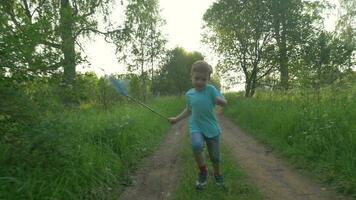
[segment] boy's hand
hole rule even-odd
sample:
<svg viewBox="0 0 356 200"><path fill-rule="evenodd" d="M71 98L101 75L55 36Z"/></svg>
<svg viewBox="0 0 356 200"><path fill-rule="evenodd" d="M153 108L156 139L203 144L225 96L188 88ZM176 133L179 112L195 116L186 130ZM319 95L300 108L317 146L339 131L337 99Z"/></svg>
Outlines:
<svg viewBox="0 0 356 200"><path fill-rule="evenodd" d="M215 101L216 105L218 105L223 106L227 104L227 101L224 99L217 97Z"/></svg>
<svg viewBox="0 0 356 200"><path fill-rule="evenodd" d="M174 124L178 122L178 119L175 117L170 117L172 118L168 118L169 123Z"/></svg>

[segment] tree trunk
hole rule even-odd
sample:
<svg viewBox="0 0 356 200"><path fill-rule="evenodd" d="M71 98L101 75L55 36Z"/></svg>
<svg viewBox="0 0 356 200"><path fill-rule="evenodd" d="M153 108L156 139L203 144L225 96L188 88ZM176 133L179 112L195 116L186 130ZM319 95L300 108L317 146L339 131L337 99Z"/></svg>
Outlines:
<svg viewBox="0 0 356 200"><path fill-rule="evenodd" d="M245 97L250 97L250 93L251 83L246 81L245 84Z"/></svg>
<svg viewBox="0 0 356 200"><path fill-rule="evenodd" d="M255 93L255 91L257 87L257 64L254 67L254 69L251 76L251 82L250 93L250 97L253 97Z"/></svg>
<svg viewBox="0 0 356 200"><path fill-rule="evenodd" d="M61 6L60 13L61 17L60 21L62 45L62 49L64 56L64 80L65 84L70 85L74 84L75 76L75 69L76 65L75 60L75 40L73 34L73 22L72 9L69 3L69 0L61 0Z"/></svg>
<svg viewBox="0 0 356 200"><path fill-rule="evenodd" d="M141 88L142 92L141 96L143 101L145 102L146 100L146 78L144 68L144 59L142 56L141 65L141 76L142 86Z"/></svg>
<svg viewBox="0 0 356 200"><path fill-rule="evenodd" d="M249 73L247 69L246 58L246 51L241 52L243 53L243 60L241 64L241 69L242 67L245 77L245 97L250 97L251 93L251 75L250 77Z"/></svg>
<svg viewBox="0 0 356 200"><path fill-rule="evenodd" d="M66 92L65 96L65 103L73 103L74 99L73 88L75 79L76 71L75 69L76 65L75 50L75 39L73 35L73 15L72 8L68 0L61 0L60 15L60 30L62 43L61 45L61 49L64 55L63 66L64 70L64 74L63 79Z"/></svg>
<svg viewBox="0 0 356 200"><path fill-rule="evenodd" d="M281 86L283 90L288 90L289 86L289 81L288 83L289 78L288 61L287 55L286 38L286 30L285 23L282 22L282 29L281 38L279 46L279 53L280 71L280 80Z"/></svg>
<svg viewBox="0 0 356 200"><path fill-rule="evenodd" d="M279 1L274 1L275 4L273 6L274 11L273 15L274 21L273 25L274 27L274 36L277 42L278 50L278 61L280 76L279 84L282 89L286 90L290 87L288 82L289 78L288 66L287 49L286 44L287 46L286 29L286 8L287 4L281 0Z"/></svg>
<svg viewBox="0 0 356 200"><path fill-rule="evenodd" d="M252 89L253 85L252 78L252 73L250 77L249 74L245 74L246 79L245 86L245 97L250 98L248 97L252 97Z"/></svg>
<svg viewBox="0 0 356 200"><path fill-rule="evenodd" d="M153 93L152 89L154 85L154 68L153 63L153 59L151 56L151 71L152 69L151 74L151 89L152 93Z"/></svg>

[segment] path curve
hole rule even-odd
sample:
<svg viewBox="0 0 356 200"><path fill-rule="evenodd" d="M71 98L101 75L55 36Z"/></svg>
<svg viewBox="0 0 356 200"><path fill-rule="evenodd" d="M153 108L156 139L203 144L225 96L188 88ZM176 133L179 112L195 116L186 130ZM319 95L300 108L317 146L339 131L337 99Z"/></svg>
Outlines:
<svg viewBox="0 0 356 200"><path fill-rule="evenodd" d="M236 159L241 167L247 174L252 183L257 185L258 189L264 194L265 199L278 200L344 200L348 198L338 195L326 188L321 186L308 178L303 176L281 159L276 156L265 147L257 142L253 137L243 132L239 127L224 116L220 115L219 118L223 133L222 135L223 145L227 145L231 149L234 159Z"/></svg>

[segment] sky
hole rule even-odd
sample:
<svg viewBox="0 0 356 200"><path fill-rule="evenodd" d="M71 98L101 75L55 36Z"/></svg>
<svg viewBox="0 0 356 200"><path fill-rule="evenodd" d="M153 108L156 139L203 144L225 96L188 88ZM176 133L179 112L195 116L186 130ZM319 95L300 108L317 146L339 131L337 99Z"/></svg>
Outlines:
<svg viewBox="0 0 356 200"><path fill-rule="evenodd" d="M173 48L177 46L182 47L188 51L199 51L203 53L206 49L200 42L202 22L202 17L205 11L212 4L213 0L181 0L177 1L173 0L160 0L161 17L166 20L166 24L162 29L168 41L167 48ZM118 63L115 55L115 49L114 45L106 43L101 36L96 36L93 41L86 41L84 46L85 54L88 58L88 60L91 64L91 68L85 67L84 70L81 66L78 71L94 71L100 75L106 74L115 73L125 73L125 67L121 64ZM116 13L123 11L118 9L113 13L116 19L121 17Z"/></svg>
<svg viewBox="0 0 356 200"><path fill-rule="evenodd" d="M163 28L163 32L166 36L168 42L167 46L169 49L178 46L182 47L188 51L198 51L206 55L206 60L213 65L215 64L216 60L207 46L201 43L201 37L203 21L202 18L204 13L215 0L160 0L161 17L166 20L166 24ZM93 71L101 76L106 74L119 73L125 73L126 69L123 65L118 63L115 54L115 49L114 45L106 43L102 37L97 36L91 41L86 41L84 45L84 55L87 56L88 61L91 63L90 67L79 67L78 70L83 72L86 71ZM325 28L328 30L332 30L335 25L337 12L334 9L327 18L325 24ZM123 11L117 8L113 11L113 18L120 19L123 15ZM233 88L232 90L239 90L243 89L241 84ZM330 2L336 4L339 0L327 0Z"/></svg>

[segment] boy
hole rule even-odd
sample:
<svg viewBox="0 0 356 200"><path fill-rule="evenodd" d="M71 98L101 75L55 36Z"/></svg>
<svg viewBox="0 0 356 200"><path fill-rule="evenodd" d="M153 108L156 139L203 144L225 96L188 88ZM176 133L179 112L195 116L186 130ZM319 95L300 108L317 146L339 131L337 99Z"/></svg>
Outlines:
<svg viewBox="0 0 356 200"><path fill-rule="evenodd" d="M210 159L213 164L215 181L218 185L222 185L224 183L224 179L220 171L220 136L221 130L217 121L215 113L215 105L224 105L228 103L216 88L208 83L213 68L205 61L197 61L192 65L191 72L192 83L194 87L185 94L187 102L187 107L176 117L169 118L169 122L173 124L188 116L189 116L189 126L192 146L195 158L200 171L199 175L196 182L196 188L201 189L207 182L208 172L203 155L204 141L206 142Z"/></svg>

